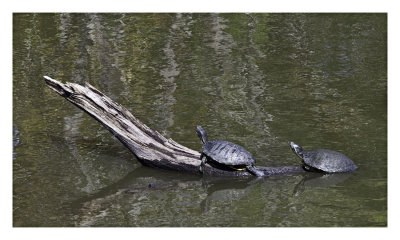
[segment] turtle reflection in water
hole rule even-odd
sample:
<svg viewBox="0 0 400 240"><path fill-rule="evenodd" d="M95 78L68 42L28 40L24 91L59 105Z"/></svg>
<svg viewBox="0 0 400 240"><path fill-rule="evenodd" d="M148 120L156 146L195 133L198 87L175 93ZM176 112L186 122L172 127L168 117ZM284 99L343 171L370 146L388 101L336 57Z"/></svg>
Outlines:
<svg viewBox="0 0 400 240"><path fill-rule="evenodd" d="M201 201L200 206L201 212L204 213L208 212L211 209L215 209L217 212L221 207L226 206L230 208L236 204L235 202L239 201L249 195L253 190L255 186L260 184L255 184L262 181L262 178L255 178L251 179L247 178L243 179L235 179L235 180L223 178L211 178L203 181L205 181L202 186L206 186L206 190L207 194L206 198Z"/></svg>
<svg viewBox="0 0 400 240"><path fill-rule="evenodd" d="M303 160L303 168L307 171L313 171L329 173L336 173L349 172L353 171L358 168L353 162L353 161L346 156L341 153L335 151L323 149L319 149L310 151L303 151L303 148L299 145L292 142L290 144L291 148L295 154Z"/></svg>
<svg viewBox="0 0 400 240"><path fill-rule="evenodd" d="M296 185L293 190L293 194L294 196L298 196L303 193L306 189L313 188L327 188L338 185L345 181L350 177L352 176L352 172L344 172L346 173L325 174L311 173L303 176L303 178Z"/></svg>
<svg viewBox="0 0 400 240"><path fill-rule="evenodd" d="M201 126L197 126L196 131L199 137L203 144L202 153L200 157L202 161L200 168L200 172L203 173L205 164L207 160L212 160L219 163L233 168L239 170L244 167L251 173L259 177L266 176L266 174L264 171L260 170L253 166L256 161L255 159L247 150L240 146L231 142L218 140L208 141L207 134L205 130Z"/></svg>

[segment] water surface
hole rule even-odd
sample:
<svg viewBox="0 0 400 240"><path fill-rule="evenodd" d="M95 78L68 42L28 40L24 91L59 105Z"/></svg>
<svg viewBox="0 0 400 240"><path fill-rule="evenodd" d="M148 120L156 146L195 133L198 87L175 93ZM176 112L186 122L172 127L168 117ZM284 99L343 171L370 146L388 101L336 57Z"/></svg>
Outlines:
<svg viewBox="0 0 400 240"><path fill-rule="evenodd" d="M13 15L13 226L289 226L387 226L387 14L66 14L35 14L23 13ZM194 130L195 125L203 125L211 139L222 139L241 144L255 156L259 166L299 165L299 160L288 147L291 140L307 149L326 148L346 153L360 168L353 173L333 175L305 174L258 179L231 179L202 177L178 172L153 169L141 166L132 154L100 124L45 86L43 74L64 82L89 83L128 109L148 126L192 149L201 150L201 144Z"/></svg>

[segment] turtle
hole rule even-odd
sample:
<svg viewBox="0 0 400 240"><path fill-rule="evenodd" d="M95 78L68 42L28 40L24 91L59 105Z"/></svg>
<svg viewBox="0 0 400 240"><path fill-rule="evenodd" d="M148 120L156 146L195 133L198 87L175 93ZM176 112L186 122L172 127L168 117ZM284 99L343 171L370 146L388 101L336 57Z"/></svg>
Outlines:
<svg viewBox="0 0 400 240"><path fill-rule="evenodd" d="M291 148L295 154L303 160L303 168L307 171L313 171L329 173L336 173L349 172L353 171L358 168L353 161L343 154L339 152L331 150L323 149L318 149L310 151L303 151L303 148L299 145L291 141L290 144Z"/></svg>
<svg viewBox="0 0 400 240"><path fill-rule="evenodd" d="M201 159L200 172L203 173L205 163L209 160L212 160L220 164L228 166L237 170L242 170L240 167L245 167L243 170L246 169L251 173L259 177L265 176L266 174L264 171L257 169L254 165L256 161L254 157L243 147L233 143L226 141L218 140L208 141L207 134L205 130L200 126L196 126L196 132L200 139L203 144L202 151L200 158Z"/></svg>

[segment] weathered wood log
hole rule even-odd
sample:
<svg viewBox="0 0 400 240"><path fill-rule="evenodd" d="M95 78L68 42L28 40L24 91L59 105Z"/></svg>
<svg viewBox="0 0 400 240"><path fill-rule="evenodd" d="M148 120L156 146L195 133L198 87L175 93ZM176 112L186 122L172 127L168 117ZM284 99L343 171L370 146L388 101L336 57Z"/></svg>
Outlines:
<svg viewBox="0 0 400 240"><path fill-rule="evenodd" d="M47 76L44 76L46 84L53 90L72 103L86 112L101 123L136 156L139 162L146 166L171 170L200 174L199 169L201 163L199 152L186 147L176 142L170 138L166 138L156 131L148 127L131 114L127 109L115 102L88 83L83 86L73 83L62 83ZM203 175L244 177L252 175L247 171L237 171L228 167L218 164L209 161L205 166ZM285 167L258 167L269 175L303 172L302 166L287 166Z"/></svg>

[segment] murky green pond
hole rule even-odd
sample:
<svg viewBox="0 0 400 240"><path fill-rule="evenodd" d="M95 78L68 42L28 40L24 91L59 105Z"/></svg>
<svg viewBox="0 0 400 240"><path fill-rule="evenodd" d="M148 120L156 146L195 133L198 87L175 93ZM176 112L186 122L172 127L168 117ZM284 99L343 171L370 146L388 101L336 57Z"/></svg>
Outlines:
<svg viewBox="0 0 400 240"><path fill-rule="evenodd" d="M387 14L13 14L13 226L326 226L387 226ZM132 154L99 123L46 87L42 75L48 75L63 82L90 83L124 106L150 127L192 149L201 150L201 144L194 130L195 125L203 125L211 139L222 139L238 143L250 151L261 166L295 165L301 163L289 147L290 140L300 144L306 149L326 148L344 152L360 167L354 173L332 175L302 174L256 179L211 178L176 172L148 168L140 165Z"/></svg>

